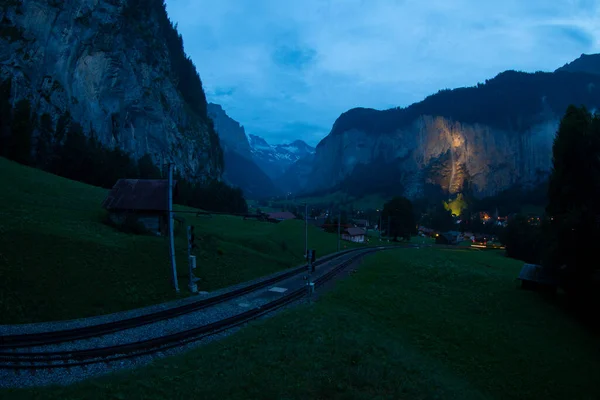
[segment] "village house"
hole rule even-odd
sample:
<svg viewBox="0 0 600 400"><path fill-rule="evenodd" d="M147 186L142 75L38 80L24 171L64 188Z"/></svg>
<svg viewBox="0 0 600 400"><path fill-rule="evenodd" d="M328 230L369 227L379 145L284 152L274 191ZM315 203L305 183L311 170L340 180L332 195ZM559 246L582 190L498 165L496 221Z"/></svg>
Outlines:
<svg viewBox="0 0 600 400"><path fill-rule="evenodd" d="M369 228L369 221L365 219L355 219L354 222L355 227L365 229Z"/></svg>
<svg viewBox="0 0 600 400"><path fill-rule="evenodd" d="M457 245L463 238L462 234L460 232L456 231L447 231L449 232L445 232L438 234L436 234L435 243L438 244Z"/></svg>
<svg viewBox="0 0 600 400"><path fill-rule="evenodd" d="M140 179L119 179L111 189L102 203L102 207L109 212L108 216L111 222L117 225L122 225L132 222L138 223L150 232L159 235L166 234L168 229L168 221L167 217L168 205L168 180ZM178 192L177 187L177 181L173 182L173 196L176 197Z"/></svg>
<svg viewBox="0 0 600 400"><path fill-rule="evenodd" d="M366 233L363 229L355 227L350 227L346 229L345 229L343 233L341 235L341 239L344 240L353 242L358 243L364 243L365 241L365 237Z"/></svg>

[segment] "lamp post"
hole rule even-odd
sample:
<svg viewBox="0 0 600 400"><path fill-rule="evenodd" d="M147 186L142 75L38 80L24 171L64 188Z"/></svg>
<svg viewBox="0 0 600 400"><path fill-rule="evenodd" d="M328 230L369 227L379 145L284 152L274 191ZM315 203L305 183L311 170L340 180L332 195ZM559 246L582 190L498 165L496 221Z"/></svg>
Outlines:
<svg viewBox="0 0 600 400"><path fill-rule="evenodd" d="M305 257L308 257L308 231L307 227L308 213L307 203L305 203Z"/></svg>

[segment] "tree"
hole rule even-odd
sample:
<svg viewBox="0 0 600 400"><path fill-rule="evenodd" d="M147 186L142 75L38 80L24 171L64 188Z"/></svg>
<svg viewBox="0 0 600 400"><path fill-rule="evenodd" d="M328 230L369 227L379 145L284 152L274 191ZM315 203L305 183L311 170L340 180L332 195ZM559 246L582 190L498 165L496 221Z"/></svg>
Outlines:
<svg viewBox="0 0 600 400"><path fill-rule="evenodd" d="M530 224L525 216L517 215L510 219L506 228L499 236L500 241L506 246L506 256L530 263L539 264L541 260L542 249L541 251L542 242L541 227Z"/></svg>
<svg viewBox="0 0 600 400"><path fill-rule="evenodd" d="M87 150L87 140L83 132L82 126L76 122L70 122L66 131L64 142L59 149L55 167L53 169L57 174L67 178L88 183L86 176L86 165L85 165ZM58 135L58 126L57 133Z"/></svg>
<svg viewBox="0 0 600 400"><path fill-rule="evenodd" d="M160 171L158 167L154 163L150 155L146 154L140 158L137 163L138 167L139 177L142 179L160 179L161 177Z"/></svg>
<svg viewBox="0 0 600 400"><path fill-rule="evenodd" d="M12 117L12 106L10 102L11 86L11 80L7 79L0 83L0 156L8 156L11 123Z"/></svg>
<svg viewBox="0 0 600 400"><path fill-rule="evenodd" d="M560 124L553 146L553 163L548 190L548 205L546 210L551 219L549 230L550 250L545 261L545 266L561 273L562 283L566 291L578 297L587 297L593 292L591 276L598 267L593 261L596 257L597 238L600 233L600 213L598 209L600 202L600 116L596 115L592 116L584 107L577 107L570 105L567 110Z"/></svg>
<svg viewBox="0 0 600 400"><path fill-rule="evenodd" d="M31 163L32 143L32 137L34 126L32 119L32 114L30 102L26 99L22 99L16 104L11 126L10 142L9 149L9 157L18 162L27 165Z"/></svg>
<svg viewBox="0 0 600 400"><path fill-rule="evenodd" d="M46 170L48 169L52 162L53 150L54 130L51 116L47 112L41 115L39 123L39 134L37 138L35 149L36 163L39 168Z"/></svg>
<svg viewBox="0 0 600 400"><path fill-rule="evenodd" d="M443 202L436 203L436 205L429 209L427 213L422 220L422 224L432 229L443 231L449 231L454 229L456 225L452 216L452 212L446 208Z"/></svg>
<svg viewBox="0 0 600 400"><path fill-rule="evenodd" d="M411 235L416 234L416 223L412 203L406 198L401 196L397 196L392 198L389 202L385 203L382 214L384 228L387 230L387 222L389 216L389 232L387 232L387 236L391 236L395 242L400 237L405 240L410 240Z"/></svg>

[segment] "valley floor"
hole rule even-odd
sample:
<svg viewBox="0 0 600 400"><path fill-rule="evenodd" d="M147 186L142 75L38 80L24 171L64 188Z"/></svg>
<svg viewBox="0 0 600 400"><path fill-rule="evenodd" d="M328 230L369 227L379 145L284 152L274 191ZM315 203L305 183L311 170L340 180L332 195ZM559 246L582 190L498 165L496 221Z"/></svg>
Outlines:
<svg viewBox="0 0 600 400"><path fill-rule="evenodd" d="M521 290L516 278L523 263L502 257L500 252L459 249L420 248L383 252L367 258L354 274L336 283L332 291L321 296L316 303L288 310L268 320L256 321L238 333L180 356L162 360L149 367L92 380L74 386L0 392L0 397L8 399L44 398L53 399L152 399L175 398L232 399L331 399L340 398L363 399L597 399L600 395L600 361L597 356L600 349L598 338L585 330L551 302L532 292Z"/></svg>

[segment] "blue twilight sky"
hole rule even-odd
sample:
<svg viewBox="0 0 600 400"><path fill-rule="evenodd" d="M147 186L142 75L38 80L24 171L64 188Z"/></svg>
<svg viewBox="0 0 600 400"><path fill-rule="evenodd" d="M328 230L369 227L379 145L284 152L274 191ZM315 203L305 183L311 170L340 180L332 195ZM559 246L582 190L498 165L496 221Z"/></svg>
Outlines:
<svg viewBox="0 0 600 400"><path fill-rule="evenodd" d="M167 0L167 11L183 36L185 49L198 68L209 101L221 104L229 115L243 125L248 133L262 136L273 144L301 139L314 146L327 134L339 114L353 107L370 107L380 109L408 105L442 89L473 85L508 69L528 71L553 70L585 53L600 53L600 0Z"/></svg>

